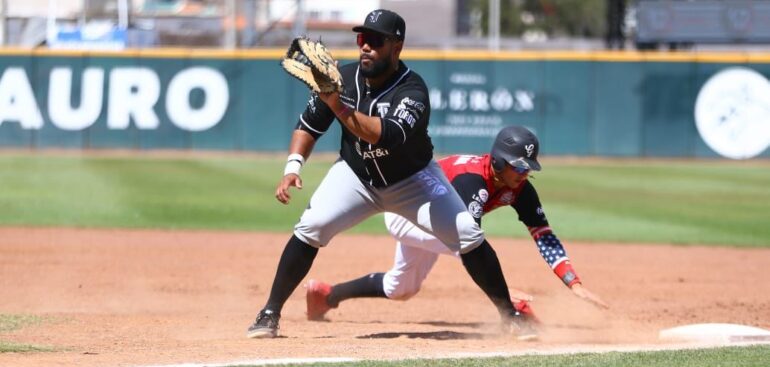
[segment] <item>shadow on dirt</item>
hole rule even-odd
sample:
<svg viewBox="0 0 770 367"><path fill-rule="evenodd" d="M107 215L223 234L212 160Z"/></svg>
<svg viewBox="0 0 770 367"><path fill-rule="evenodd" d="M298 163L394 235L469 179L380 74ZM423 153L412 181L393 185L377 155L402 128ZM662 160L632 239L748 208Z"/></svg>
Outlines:
<svg viewBox="0 0 770 367"><path fill-rule="evenodd" d="M419 325L426 325L438 327L444 327L453 328L460 327L480 329L479 328L491 327L494 324L477 322L458 322L436 321L406 321L401 324ZM385 322L377 320L368 320L364 321L352 320L338 320L335 322L343 322L351 324L384 324ZM332 320L325 318L321 320L315 320L315 322L332 322Z"/></svg>
<svg viewBox="0 0 770 367"><path fill-rule="evenodd" d="M419 322L409 323L412 324L427 325L439 327L460 327L477 328L481 328L487 326L487 325L483 323L463 322L457 322L435 321L423 321Z"/></svg>
<svg viewBox="0 0 770 367"><path fill-rule="evenodd" d="M356 337L358 339L393 339L403 337L411 339L421 339L444 340L473 339L484 339L488 337L488 335L480 333L469 333L450 331L438 331L436 332L392 332L369 334Z"/></svg>

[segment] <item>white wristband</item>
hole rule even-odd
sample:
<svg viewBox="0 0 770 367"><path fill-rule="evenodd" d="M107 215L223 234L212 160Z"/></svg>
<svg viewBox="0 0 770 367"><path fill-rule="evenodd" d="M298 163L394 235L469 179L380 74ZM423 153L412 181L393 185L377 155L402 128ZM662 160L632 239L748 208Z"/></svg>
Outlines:
<svg viewBox="0 0 770 367"><path fill-rule="evenodd" d="M299 176L301 168L304 163L304 158L301 154L293 153L288 156L286 165L284 171L284 176L290 174L295 174Z"/></svg>

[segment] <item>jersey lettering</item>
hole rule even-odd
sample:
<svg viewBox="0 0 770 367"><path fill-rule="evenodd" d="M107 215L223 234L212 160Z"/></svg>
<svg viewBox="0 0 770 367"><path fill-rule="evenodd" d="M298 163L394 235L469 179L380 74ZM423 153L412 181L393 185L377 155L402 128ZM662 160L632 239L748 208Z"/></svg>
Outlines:
<svg viewBox="0 0 770 367"><path fill-rule="evenodd" d="M371 150L367 151L362 151L361 154L364 159L372 159L384 157L390 155L390 153L387 149L381 148Z"/></svg>
<svg viewBox="0 0 770 367"><path fill-rule="evenodd" d="M454 161L453 165L462 165L466 164L472 160L474 160L474 163L477 163L481 157L472 155L457 155L455 160Z"/></svg>
<svg viewBox="0 0 770 367"><path fill-rule="evenodd" d="M401 124L401 122L405 122L410 125L409 126L413 127L416 122L416 120L408 111L404 110L397 110L394 114L398 119Z"/></svg>

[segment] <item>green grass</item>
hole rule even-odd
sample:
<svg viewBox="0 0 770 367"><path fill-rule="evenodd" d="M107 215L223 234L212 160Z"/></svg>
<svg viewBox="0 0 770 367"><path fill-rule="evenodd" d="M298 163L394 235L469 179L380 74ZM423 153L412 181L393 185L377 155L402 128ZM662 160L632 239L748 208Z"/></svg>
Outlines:
<svg viewBox="0 0 770 367"><path fill-rule="evenodd" d="M25 326L38 324L44 321L44 318L38 316L30 315L0 314L0 333L5 333L20 329ZM0 340L0 353L11 353L46 352L52 351L55 349L49 347L9 342Z"/></svg>
<svg viewBox="0 0 770 367"><path fill-rule="evenodd" d="M25 344L20 344L16 343L6 342L0 340L0 353L21 353L44 352L51 352L56 349L48 347Z"/></svg>
<svg viewBox="0 0 770 367"><path fill-rule="evenodd" d="M770 247L770 165L749 165L733 162L694 161L690 162L638 162L614 161L609 163L568 165L564 164L547 165L545 170L536 174L532 181L538 190L550 224L560 236L566 239L631 242L657 242L679 244L719 244L741 246ZM511 221L508 213L498 211L486 218L485 229L492 233L500 233L510 226Z"/></svg>
<svg viewBox="0 0 770 367"><path fill-rule="evenodd" d="M308 366L329 367L344 366L367 367L415 366L454 366L472 367L491 366L541 367L547 366L570 367L601 367L605 366L620 367L700 367L707 366L734 367L767 366L770 359L770 345L756 346L670 351L593 353L546 356L534 356L464 359L409 360L399 361L369 361L342 363L323 363L295 365L288 366Z"/></svg>
<svg viewBox="0 0 770 367"><path fill-rule="evenodd" d="M33 315L7 314L0 314L0 333L10 332L21 328L28 325L35 325L39 324L45 320L42 317Z"/></svg>
<svg viewBox="0 0 770 367"><path fill-rule="evenodd" d="M330 161L314 162L303 169L304 190L294 191L292 203L287 206L276 201L273 193L285 163L275 159L226 157L217 158L175 159L148 157L126 158L93 158L68 156L35 155L31 156L0 156L0 225L157 228L290 231L305 207L313 191L330 165ZM369 224L368 228L379 228L381 221L376 225Z"/></svg>
<svg viewBox="0 0 770 367"><path fill-rule="evenodd" d="M134 157L98 157L4 154L0 159L0 225L155 228L290 231L332 161L314 158L303 170L305 189L294 192L293 202L286 207L274 200L274 190L283 168L282 159L231 156L182 158ZM533 179L552 227L563 240L582 240L770 247L770 168L767 164L750 165L727 161L647 162L617 160L597 163L547 163L544 170ZM489 235L526 237L527 233L511 209L502 208L485 217L483 226ZM354 228L353 232L385 234L380 215Z"/></svg>

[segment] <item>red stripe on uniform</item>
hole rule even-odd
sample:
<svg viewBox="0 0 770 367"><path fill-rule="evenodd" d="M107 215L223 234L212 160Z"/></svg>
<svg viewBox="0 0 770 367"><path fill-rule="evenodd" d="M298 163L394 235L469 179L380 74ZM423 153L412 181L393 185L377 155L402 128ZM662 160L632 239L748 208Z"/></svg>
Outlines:
<svg viewBox="0 0 770 367"><path fill-rule="evenodd" d="M551 228L548 226L543 226L539 227L529 227L529 229L530 233L534 240L538 240L541 236L552 233Z"/></svg>

